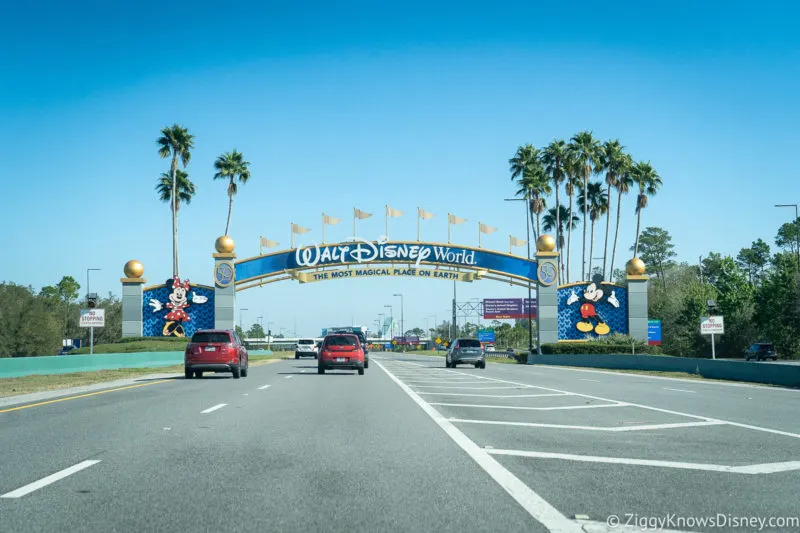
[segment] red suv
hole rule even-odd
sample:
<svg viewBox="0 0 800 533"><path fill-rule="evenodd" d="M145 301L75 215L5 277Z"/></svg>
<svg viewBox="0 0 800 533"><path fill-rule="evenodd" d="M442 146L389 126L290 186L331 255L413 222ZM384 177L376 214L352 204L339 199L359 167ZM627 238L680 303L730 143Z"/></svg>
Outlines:
<svg viewBox="0 0 800 533"><path fill-rule="evenodd" d="M318 374L324 374L326 369L346 369L357 370L359 375L363 375L365 366L365 355L364 348L361 344L356 334L344 334L328 334L324 339L319 350L318 361Z"/></svg>
<svg viewBox="0 0 800 533"><path fill-rule="evenodd" d="M247 377L249 364L247 350L235 331L227 330L198 330L192 337L185 351L185 379L191 379L193 375L201 379L203 371L226 372L232 372L234 378Z"/></svg>

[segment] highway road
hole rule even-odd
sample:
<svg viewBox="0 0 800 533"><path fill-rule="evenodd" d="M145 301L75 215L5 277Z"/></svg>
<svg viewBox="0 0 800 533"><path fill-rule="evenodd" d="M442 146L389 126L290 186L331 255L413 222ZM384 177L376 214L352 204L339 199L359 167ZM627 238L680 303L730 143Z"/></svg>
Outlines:
<svg viewBox="0 0 800 533"><path fill-rule="evenodd" d="M443 358L375 353L365 376L343 371L317 375L315 360L287 360L251 367L250 377L234 381L228 374L187 381L182 376L139 378L121 387L24 403L6 400L0 407L0 531L7 532L363 531L442 532L591 532L651 530L674 531L798 531L800 475L800 391L541 366L489 364L485 370L464 367L445 369Z"/></svg>

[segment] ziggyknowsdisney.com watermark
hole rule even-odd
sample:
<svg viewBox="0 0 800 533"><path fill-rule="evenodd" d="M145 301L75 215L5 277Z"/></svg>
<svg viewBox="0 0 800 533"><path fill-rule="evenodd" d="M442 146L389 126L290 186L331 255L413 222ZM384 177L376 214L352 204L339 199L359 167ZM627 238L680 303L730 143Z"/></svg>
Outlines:
<svg viewBox="0 0 800 533"><path fill-rule="evenodd" d="M661 516L647 516L634 513L627 513L620 515L609 515L605 521L610 528L634 527L642 531L656 531L668 529L703 528L745 529L762 531L766 529L784 529L796 531L800 529L800 516L786 517L743 516L726 513L721 513L705 516L683 516L675 514L669 514Z"/></svg>

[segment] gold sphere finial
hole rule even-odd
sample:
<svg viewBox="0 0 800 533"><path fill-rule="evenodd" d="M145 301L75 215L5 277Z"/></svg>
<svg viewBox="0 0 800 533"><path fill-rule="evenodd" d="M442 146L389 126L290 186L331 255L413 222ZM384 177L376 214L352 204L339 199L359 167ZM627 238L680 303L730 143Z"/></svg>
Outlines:
<svg viewBox="0 0 800 533"><path fill-rule="evenodd" d="M554 237L550 235L544 234L537 239L536 244L537 250L541 252L552 252L556 246L556 242Z"/></svg>
<svg viewBox="0 0 800 533"><path fill-rule="evenodd" d="M127 278L141 278L144 273L144 266L140 261L136 260L131 260L124 264L124 273Z"/></svg>
<svg viewBox="0 0 800 533"><path fill-rule="evenodd" d="M232 253L234 249L234 243L233 239L226 235L218 238L215 243L215 247L218 253Z"/></svg>
<svg viewBox="0 0 800 533"><path fill-rule="evenodd" d="M639 258L635 257L627 262L626 267L626 271L628 275L636 276L639 275L644 275L646 270L644 262Z"/></svg>

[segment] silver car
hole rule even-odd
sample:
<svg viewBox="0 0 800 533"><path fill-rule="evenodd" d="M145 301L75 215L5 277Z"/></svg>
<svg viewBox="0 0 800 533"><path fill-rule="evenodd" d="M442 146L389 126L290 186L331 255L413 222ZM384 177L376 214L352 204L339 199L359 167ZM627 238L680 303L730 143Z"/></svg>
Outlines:
<svg viewBox="0 0 800 533"><path fill-rule="evenodd" d="M481 344L477 339L464 338L460 338L454 340L446 353L446 368L455 368L457 364L471 364L478 368L484 369L486 365L484 351Z"/></svg>

